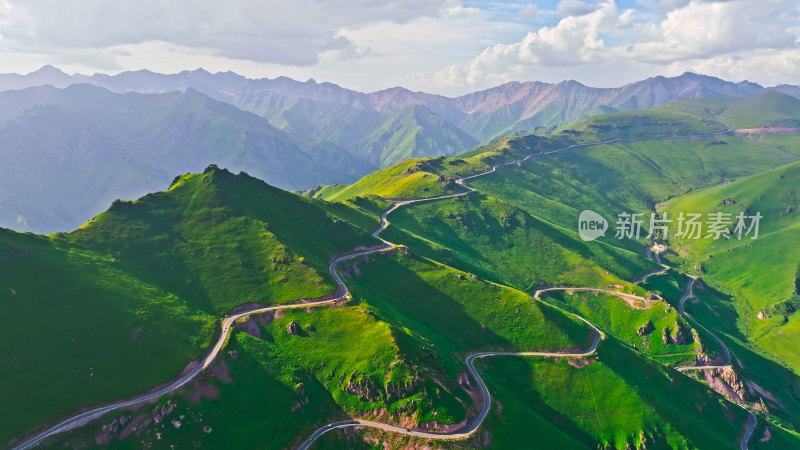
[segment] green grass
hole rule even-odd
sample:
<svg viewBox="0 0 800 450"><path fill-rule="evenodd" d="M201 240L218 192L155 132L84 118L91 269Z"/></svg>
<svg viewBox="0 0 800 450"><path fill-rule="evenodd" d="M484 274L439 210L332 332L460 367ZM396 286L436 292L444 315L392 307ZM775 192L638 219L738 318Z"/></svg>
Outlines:
<svg viewBox="0 0 800 450"><path fill-rule="evenodd" d="M672 238L675 246L687 255L687 270L700 269L736 297L735 306L739 328L752 341L775 356L795 370L800 372L800 358L793 349L793 343L800 334L800 321L795 314L780 314L762 319L757 318L759 311L768 311L771 307L792 300L796 293L796 280L800 255L796 246L785 244L797 240L800 236L797 208L798 200L793 188L800 179L800 164L793 163L767 172L738 180L732 183L704 190L674 199L663 205L663 210L676 217L680 211L703 213L719 212L730 213L734 217L742 211L749 215L759 212L764 216L760 223L759 237L754 240L749 238L722 240L705 239L691 240ZM724 200L732 200L734 204L724 205Z"/></svg>
<svg viewBox="0 0 800 450"><path fill-rule="evenodd" d="M315 197L330 201L350 199L371 194L386 198L403 198L430 197L463 190L450 180L433 172L441 163L443 158L411 159L397 163L390 167L371 173L351 185L343 187L323 187L311 195Z"/></svg>
<svg viewBox="0 0 800 450"><path fill-rule="evenodd" d="M192 405L185 400L194 391L190 386L175 396L180 406L172 416L183 415L192 418L185 429L160 428L164 443L181 443L193 438L205 423L216 427L208 442L225 442L282 447L299 442L312 432L315 426L343 417L346 413L392 421L408 415L418 422L456 423L466 418L465 406L472 402L455 380L465 369L463 357L478 348L570 348L587 346L591 336L584 324L547 305L534 301L523 292L466 277L464 273L430 261L398 252L393 255L359 258L343 268L358 304L351 306L304 311L293 310L261 327L262 338L235 331L225 351L239 351L238 359L224 357L234 383L216 383L221 396ZM376 394L370 400L344 391L350 382L374 386ZM286 411L303 398L295 392L302 382L310 402L295 411ZM288 322L295 321L303 331L295 337L286 333ZM140 438L132 437L122 443L123 448L140 445ZM381 285L390 276L396 288L388 291ZM76 442L87 437L76 432L72 435ZM155 441L152 432L144 442ZM264 392L267 399L253 393Z"/></svg>
<svg viewBox="0 0 800 450"><path fill-rule="evenodd" d="M0 441L6 442L45 422L64 416L82 408L139 394L176 376L190 360L198 357L214 336L216 325L214 317L197 309L187 300L161 288L133 277L104 255L61 251L47 238L0 230L0 310L0 338L11 344L0 363L5 383L0 388L4 425L0 432Z"/></svg>
<svg viewBox="0 0 800 450"><path fill-rule="evenodd" d="M464 371L463 361L450 359L454 355L465 355L481 348L565 348L586 347L590 341L590 333L583 323L553 308L532 300L529 295L517 290L472 277L468 274L426 259L397 252L394 256L356 259L351 263L355 268L345 280L356 297L373 307L378 315L401 329L407 329L412 337L426 343L421 348L433 347L440 357L447 357L453 371Z"/></svg>
<svg viewBox="0 0 800 450"><path fill-rule="evenodd" d="M502 408L492 412L486 424L494 431L489 434L490 448L526 447L547 448L584 448L598 446L623 449L628 445L637 446L645 445L649 448L665 448L667 439L676 444L686 440L668 426L637 392L603 362L595 361L578 369L565 361L537 358L495 358L482 361L484 377L495 392L498 401Z"/></svg>
<svg viewBox="0 0 800 450"><path fill-rule="evenodd" d="M701 134L725 130L725 126L714 118L675 108L668 106L641 111L630 111L607 114L596 116L584 121L566 126L565 129L580 130L597 139L627 137L661 136Z"/></svg>
<svg viewBox="0 0 800 450"><path fill-rule="evenodd" d="M800 100L791 96L772 91L752 97L736 98L701 98L678 102L668 105L665 109L693 114L706 120L717 120L728 126L738 128L779 127L797 127L800 123Z"/></svg>
<svg viewBox="0 0 800 450"><path fill-rule="evenodd" d="M506 202L478 194L471 195L432 202L412 204L393 212L389 219L391 225L384 234L388 240L410 246L422 255L474 273L480 276L524 290L536 288L542 283L594 286L626 285L621 279L602 269L607 269L628 279L655 268L634 254L603 246L593 248L584 244L575 234L543 222Z"/></svg>
<svg viewBox="0 0 800 450"><path fill-rule="evenodd" d="M77 410L138 394L174 378L189 361L199 357L215 336L218 317L245 303L275 304L333 293L336 287L326 269L331 256L361 245L372 245L379 242L366 233L377 225L370 200L362 200L363 207L331 204L279 190L251 177L211 168L206 173L179 177L168 192L151 194L133 202L119 202L74 232L40 236L0 230L0 301L2 333L7 342L23 342L0 365L8 379L3 396L2 414L11 418L0 437L3 442Z"/></svg>
<svg viewBox="0 0 800 450"><path fill-rule="evenodd" d="M632 307L624 300L615 296L585 292L576 292L570 295L565 290L553 293L547 293L547 298L554 298L557 303L585 318L607 332L615 335L618 339L643 353L654 357L672 355L679 355L678 361L694 364L696 353L703 351L703 347L694 339L692 327L667 302L658 302L648 305L639 305ZM678 329L687 342L683 345L669 344L664 342L662 338L664 330L668 330L673 336ZM652 330L641 337L636 330L648 323L652 324ZM664 362L664 357L658 359Z"/></svg>

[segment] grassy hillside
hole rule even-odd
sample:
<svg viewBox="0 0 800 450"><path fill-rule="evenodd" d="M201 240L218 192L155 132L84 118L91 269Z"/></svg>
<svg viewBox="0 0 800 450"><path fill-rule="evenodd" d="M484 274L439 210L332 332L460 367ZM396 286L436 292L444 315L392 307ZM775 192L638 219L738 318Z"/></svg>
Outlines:
<svg viewBox="0 0 800 450"><path fill-rule="evenodd" d="M800 182L800 163L793 163L758 175L740 179L730 183L676 198L662 205L662 209L675 217L682 211L705 214L719 212L731 214L732 222L741 211L748 216L759 212L763 217L759 224L759 237L754 240L749 237L717 240L709 239L690 240L674 237L670 240L688 259L687 265L690 270L700 271L727 288L735 297L740 326L752 341L776 356L796 370L800 372L800 361L790 345L800 334L800 321L794 312L800 304L797 294L797 284L800 256L794 245L786 245L800 237L800 217L797 212L798 202L794 186ZM734 230L735 223L728 228Z"/></svg>
<svg viewBox="0 0 800 450"><path fill-rule="evenodd" d="M630 111L599 115L582 122L569 125L565 129L581 130L600 139L607 138L684 135L710 133L725 130L725 126L714 118L702 116L691 111L676 110L667 106L643 111Z"/></svg>
<svg viewBox="0 0 800 450"><path fill-rule="evenodd" d="M599 446L620 449L641 447L652 448L737 448L736 439L743 433L744 411L722 400L718 395L707 392L702 385L642 357L613 339L601 344L598 359L582 362L579 367L566 361L515 358L505 359L488 359L484 362L487 382L497 392L496 397L503 410L497 409L488 420L487 428L498 430L489 435L490 448L526 445L542 448L583 448Z"/></svg>
<svg viewBox="0 0 800 450"><path fill-rule="evenodd" d="M313 191L315 196L333 201L371 193L387 197L413 197L439 195L451 191L436 185L452 179L486 170L494 164L520 159L528 155L557 151L571 146L617 138L658 138L695 135L724 131L730 126L756 127L763 123L783 124L778 117L794 117L794 103L800 104L800 100L777 93L768 93L757 97L745 99L725 99L705 98L644 111L624 112L600 115L564 128L558 133L547 136L506 137L453 158L440 158L416 161L407 161L369 175L350 186L327 186ZM793 161L798 153L792 145L726 135L719 135L701 139L674 140L670 139L615 143L605 146L576 147L562 154L530 159L526 167L539 166L543 158L548 162L552 158L566 166L558 169L574 173L558 174L558 181L586 184L603 189L594 193L595 198L607 193L628 197L602 201L652 209L653 202L703 185L714 184L731 177L752 174ZM742 120L730 124L721 122L736 114L767 109L762 122ZM523 192L556 189L546 184L533 189L518 189ZM731 106L725 109L715 105L720 103ZM487 178L474 180L478 184ZM616 187L624 187L618 194ZM717 107L717 113L708 112Z"/></svg>
<svg viewBox="0 0 800 450"><path fill-rule="evenodd" d="M587 346L590 339L586 325L549 306L531 302L530 297L519 291L470 278L465 273L398 251L386 256L360 258L341 268L356 300L349 306L257 316L250 321L247 333L236 332L225 350L229 352L212 373L224 372L224 376L209 375L174 395L170 401L178 405L167 420L182 420L181 428L144 428L118 443L124 449L158 441L156 429L165 443L182 444L196 438L205 425L214 427L207 442L223 442L280 447L296 445L320 425L349 414L386 421L439 427L458 423L474 413L474 401L458 384L459 375L465 370L463 359L465 352L482 348L570 348ZM59 439L78 445L99 433L102 424L74 431ZM115 416L131 418L161 408L166 401L154 406L146 406L134 413L120 413ZM397 302L400 291L411 295L417 302ZM285 332L292 321L298 325L300 332L294 336ZM114 415L103 420L103 424L113 422Z"/></svg>
<svg viewBox="0 0 800 450"><path fill-rule="evenodd" d="M272 304L332 294L336 287L326 269L330 256L360 246L379 242L337 215L372 229L373 218L345 205L333 206L274 188L256 179L210 167L203 174L179 176L169 191L150 195L133 202L119 201L75 232L40 236L0 230L0 298L2 338L9 342L26 342L0 363L9 383L5 385L3 415L11 418L0 437L3 443L37 425L84 407L131 396L174 378L189 361L199 357L214 337L217 318L237 306L254 302Z"/></svg>
<svg viewBox="0 0 800 450"><path fill-rule="evenodd" d="M210 343L216 330L215 316L198 308L188 299L125 272L111 256L75 248L64 248L52 239L0 230L0 338L12 344L0 364L6 382L0 388L4 425L0 430L0 441L5 443L38 425L87 406L119 399L143 392L174 377Z"/></svg>
<svg viewBox="0 0 800 450"><path fill-rule="evenodd" d="M683 111L712 120L716 120L730 127L737 128L782 127L795 127L800 126L800 99L773 91L770 91L753 97L737 98L718 98L708 97L673 103L666 108L675 111Z"/></svg>
<svg viewBox="0 0 800 450"><path fill-rule="evenodd" d="M390 241L406 244L425 256L474 273L480 276L524 290L532 290L546 284L561 284L589 286L625 285L621 279L631 279L656 267L634 253L607 246L586 246L575 234L541 221L506 202L479 194L471 194L463 197L410 205L395 212L389 217L390 225L385 234Z"/></svg>
<svg viewBox="0 0 800 450"><path fill-rule="evenodd" d="M326 269L331 255L359 246L377 243L349 223L330 214L316 201L282 191L246 175L237 176L227 171L210 168L206 173L179 177L168 192L148 195L134 202L115 202L108 212L101 214L73 233L57 236L70 242L109 254L141 278L149 279L189 298L214 312L221 313L245 302L286 301L303 297L314 298L333 292L334 284Z"/></svg>
<svg viewBox="0 0 800 450"><path fill-rule="evenodd" d="M702 385L643 358L613 338L602 341L599 357L573 364L545 359L500 358L488 359L478 363L499 402L493 410L485 428L466 448L483 442L494 448L504 448L511 443L532 442L531 430L539 430L546 438L534 441L545 447L607 444L619 449L646 440L649 446L680 446L679 442L691 442L699 446L733 446L731 436L739 435L745 412L707 392ZM575 329L564 325L566 318L556 308L526 299L518 293L480 280L459 279L458 273L420 259L398 255L395 259L383 258L357 263L351 283L356 294L374 305L379 316L402 321L402 326L428 340L445 364L450 360L454 371L463 370L463 363L449 359L448 354L466 355L464 348L485 348L487 342L496 341L487 348L564 348L568 343L555 337L554 323L564 330ZM674 310L663 318L665 305L646 311L633 310L618 304L619 311L660 318L666 326L674 326L676 319ZM615 314L620 322L632 326L637 321ZM671 352L676 349L652 347L653 354ZM486 291L495 293L495 301L482 300ZM577 343L581 335L578 328L569 333ZM598 296L596 308L602 312L604 298ZM602 329L615 333L619 330L604 324ZM460 444L445 443L446 447L461 448ZM428 284L436 289L420 289ZM602 397L592 392L604 392Z"/></svg>
<svg viewBox="0 0 800 450"><path fill-rule="evenodd" d="M386 198L406 198L429 197L462 191L450 178L437 174L441 167L444 158L427 158L425 159L410 159L370 174L351 185L324 186L310 191L312 196L329 201L339 201L367 195L375 195Z"/></svg>
<svg viewBox="0 0 800 450"><path fill-rule="evenodd" d="M482 350L579 351L592 343L593 333L570 310L597 324L605 334L594 356L567 361L555 358L493 358L477 362L495 399L487 422L470 440L441 443L444 448L507 447L735 448L746 424L745 411L710 389L713 382L670 368L721 354L721 347L692 320L686 320L675 310L688 278L673 270L635 286L627 281L658 267L642 257L642 240L620 241L611 237L585 243L576 233L577 214L590 208L613 220L617 213L663 211L675 207L763 209L779 219L761 229L766 247L747 247L749 260L734 258L741 249L730 241L706 247L671 241L682 257L670 257L682 272L705 271L686 308L732 347L739 387L761 411L753 448L798 447L798 375L792 371L793 298L785 279L797 258L786 243L794 239L796 207L792 188L800 174L792 136L745 137L729 135L683 140L647 140L558 150L615 133L631 136L720 128L721 122L684 112L655 111L634 120L630 115L611 115L549 137L511 137L457 158L411 159L372 174L354 184L319 187L305 197L281 191L251 177L210 166L204 173L176 177L168 191L114 204L75 232L39 236L0 231L0 291L12 294L0 299L0 326L8 342L29 342L2 368L13 376L6 391L8 414L24 407L7 439L80 407L130 395L171 378L212 340L218 317L245 303L275 304L330 294L336 289L327 269L333 254L380 242L369 235L390 203L383 198L429 197L461 190L453 180L529 154L539 155L469 182L479 191L459 197L407 205L392 213L384 238L402 245L392 251L349 259L338 268L354 299L334 308L296 310L241 319L215 366L189 385L154 404L116 413L85 427L51 439L51 445L133 448L200 445L288 447L297 445L318 426L352 416L435 430L456 429L476 413L476 387L465 374L464 357ZM373 431L334 432L319 442L318 448L355 448L382 441L393 447L441 444ZM660 293L665 300L647 305L613 296L561 291L535 300L529 295L539 287L556 284L593 286L642 294ZM91 338L104 341L103 353L86 352L86 342L62 342L100 317L109 317L114 330L98 326ZM48 386L49 342L58 342L58 376L64 383ZM40 273L81 281L61 290L41 282ZM751 279L777 256L787 255L759 285ZM63 393L83 388L82 382L94 387L78 400ZM772 281L770 295L783 297L774 303L759 296ZM756 304L764 309L762 324L753 326ZM769 428L773 439L757 443ZM47 328L26 326L44 320Z"/></svg>
<svg viewBox="0 0 800 450"><path fill-rule="evenodd" d="M524 209L535 216L544 218L561 226L574 229L580 211L587 208L596 211L610 220L615 220L617 213L652 211L655 204L675 195L742 176L757 173L795 160L796 156L781 148L764 143L732 136L718 136L704 139L642 141L578 148L561 153L532 158L520 167L508 167L472 181L471 185L489 195L503 199Z"/></svg>

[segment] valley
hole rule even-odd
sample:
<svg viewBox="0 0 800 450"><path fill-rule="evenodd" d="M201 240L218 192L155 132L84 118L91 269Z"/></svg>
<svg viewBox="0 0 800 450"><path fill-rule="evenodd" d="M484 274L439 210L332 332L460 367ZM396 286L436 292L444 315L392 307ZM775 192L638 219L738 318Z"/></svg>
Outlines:
<svg viewBox="0 0 800 450"><path fill-rule="evenodd" d="M302 307L303 308L346 300L349 296L348 288L336 270L340 263L380 252L397 251L398 247L383 240L383 245L369 250L357 251L333 260L328 268L337 286L336 298L314 302L308 302L296 305L260 308L241 312L226 318L222 327L222 334L213 349L198 367L163 390L139 399L134 399L122 404L111 405L108 410L127 406L134 402L144 401L181 387L213 361L227 338L228 332L235 321L249 314L257 314L277 309ZM482 399L481 410L462 432L446 435L455 438L463 438L472 434L487 416L491 404L489 391L473 364L474 359L500 355L539 356L549 357L566 356L581 358L594 354L603 333L588 321L577 316L594 330L595 336L587 350L582 352L484 352L471 355L467 358L467 366L480 387ZM372 235L380 240L380 235L389 225L387 218L388 214L403 205L437 200L444 201L467 195L475 191L465 182L479 176L495 173L496 165L479 174L457 179L455 184L467 189L463 192L409 201L398 201L381 215L379 228ZM398 432L421 438L441 438L443 434L409 430L403 427L382 424L372 421L351 420L331 424L316 431L300 448L304 448L323 433L331 429L344 426L366 425L388 431ZM596 143L585 143L545 152L538 155L544 156L553 153L559 153L578 146L582 147L607 145L613 142L604 141ZM679 301L681 313L683 315L683 303L690 294L693 281L689 281L686 293ZM755 425L744 431L741 445L745 448ZM538 289L532 296L537 300L542 292L550 292L552 288ZM570 288L561 288L572 293L585 289L577 286ZM503 165L516 165L522 160L499 163ZM628 141L633 141L646 138L623 138ZM584 288L597 293L597 287ZM672 139L685 139L689 136L680 136ZM91 415L107 410L85 413ZM44 432L40 438L46 437L50 432ZM636 287L631 285L633 292L638 292ZM523 157L528 160L533 154ZM71 420L61 425L68 425ZM635 294L627 294L637 298ZM49 431L59 431L57 428ZM723 346L727 353L727 347Z"/></svg>
<svg viewBox="0 0 800 450"><path fill-rule="evenodd" d="M4 386L2 441L10 448L95 446L117 448L181 446L300 448L368 448L372 445L457 448L527 446L543 448L799 448L800 396L794 341L797 260L786 242L795 228L794 178L799 154L794 126L800 115L800 100L773 91L739 99L691 99L652 109L596 115L541 135L507 136L465 152L452 148L444 156L349 154L376 170L347 185L336 179L297 194L243 172L273 167L241 163L264 155L232 152L232 158L174 178L166 190L131 200L119 200L72 231L39 235L0 228L0 338L17 343L0 366L8 381ZM323 146L345 167L356 167L340 149L292 136L256 116L192 91L151 96L115 94L86 84L61 90L46 88L7 93L8 130L18 133L51 114L96 115L95 106L76 108L70 97L97 98L106 122L93 120L87 137L121 126L141 135L159 110L170 122L220 135L218 140L173 126L134 146L161 148L166 141L214 159L235 134L272 140L262 146L286 167L290 157L319 165ZM664 231L650 238L622 239L608 233L589 243L579 235L575 218L588 208L607 219L623 212L676 216L680 211L761 213L766 217L757 240L686 240ZM153 172L129 161L108 168ZM134 145L118 134L120 148ZM164 176L178 166L159 167ZM756 278L760 265L771 272ZM142 113L130 114L132 101Z"/></svg>
<svg viewBox="0 0 800 450"><path fill-rule="evenodd" d="M800 2L793 0L510 0L211 1L207 0L55 2L0 0L0 437L0 450L252 450L800 450L800 67Z"/></svg>

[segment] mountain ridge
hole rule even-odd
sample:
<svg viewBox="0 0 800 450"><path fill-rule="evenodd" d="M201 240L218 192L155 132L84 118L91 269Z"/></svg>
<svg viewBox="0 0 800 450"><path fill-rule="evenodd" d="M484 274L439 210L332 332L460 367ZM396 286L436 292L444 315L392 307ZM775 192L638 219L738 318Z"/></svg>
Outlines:
<svg viewBox="0 0 800 450"><path fill-rule="evenodd" d="M675 77L656 76L618 87L606 88L589 87L574 80L565 80L558 83L546 83L538 81L513 81L489 88L453 97L411 90L398 86L367 93L348 89L332 83L310 79L304 82L285 77L252 79L230 72L211 73L201 68L191 71L185 70L175 74L161 74L145 70L121 72L115 75L95 74L90 76L81 74L69 75L52 66L45 66L27 75L0 74L0 90L8 90L39 83L63 87L75 83L95 84L116 92L160 93L194 88L213 98L253 112L254 97L261 103L276 98L305 98L316 102L335 103L378 112L401 109L411 105L423 105L469 134L480 142L486 142L506 134L526 133L537 129L546 130L602 112L651 108L679 100L704 96L743 97L774 90L800 98L800 87L792 85L765 87L748 81L732 82L709 76L687 72Z"/></svg>

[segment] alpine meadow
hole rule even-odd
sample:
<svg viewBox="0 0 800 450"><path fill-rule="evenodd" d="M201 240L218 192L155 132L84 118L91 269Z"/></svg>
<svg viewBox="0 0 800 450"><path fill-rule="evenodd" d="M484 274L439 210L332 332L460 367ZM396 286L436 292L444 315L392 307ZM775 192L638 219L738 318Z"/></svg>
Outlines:
<svg viewBox="0 0 800 450"><path fill-rule="evenodd" d="M1 448L222 449L800 449L800 32L800 4L794 0L579 1L495 2L462 0L318 2L108 2L42 4L9 0L0 7L0 179L0 400Z"/></svg>

